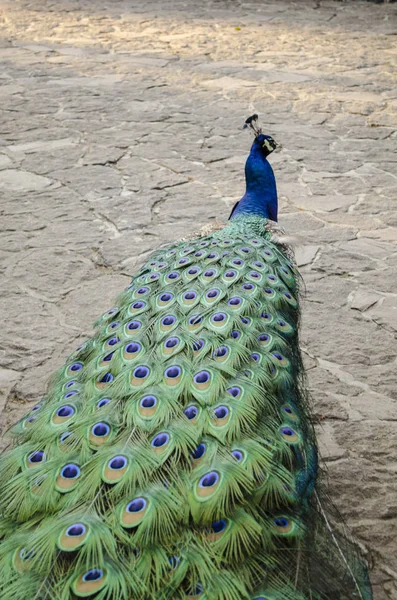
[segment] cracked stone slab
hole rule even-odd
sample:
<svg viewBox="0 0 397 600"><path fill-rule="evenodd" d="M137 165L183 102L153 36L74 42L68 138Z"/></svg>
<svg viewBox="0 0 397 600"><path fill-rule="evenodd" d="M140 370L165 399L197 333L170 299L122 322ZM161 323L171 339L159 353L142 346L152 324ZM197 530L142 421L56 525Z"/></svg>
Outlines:
<svg viewBox="0 0 397 600"><path fill-rule="evenodd" d="M0 172L0 189L14 191L24 191L22 192L42 190L49 187L53 183L52 179L26 171L14 169L6 169Z"/></svg>

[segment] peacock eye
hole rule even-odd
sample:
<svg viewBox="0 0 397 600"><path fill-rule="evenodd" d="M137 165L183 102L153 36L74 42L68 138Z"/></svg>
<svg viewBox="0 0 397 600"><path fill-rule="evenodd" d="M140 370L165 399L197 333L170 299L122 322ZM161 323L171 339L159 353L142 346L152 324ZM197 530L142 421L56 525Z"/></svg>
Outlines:
<svg viewBox="0 0 397 600"><path fill-rule="evenodd" d="M203 348L205 341L201 339L194 341L192 345L194 351L196 352Z"/></svg>
<svg viewBox="0 0 397 600"><path fill-rule="evenodd" d="M257 338L258 340L262 342L269 341L270 337L268 334L260 334Z"/></svg>
<svg viewBox="0 0 397 600"><path fill-rule="evenodd" d="M179 278L179 273L175 272L172 272L168 274L167 278L171 280L175 280Z"/></svg>
<svg viewBox="0 0 397 600"><path fill-rule="evenodd" d="M232 278L236 276L236 271L232 270L229 270L225 272L225 277L228 278Z"/></svg>
<svg viewBox="0 0 397 600"><path fill-rule="evenodd" d="M127 328L130 330L136 330L140 328L141 328L141 322L135 320L128 323Z"/></svg>
<svg viewBox="0 0 397 600"><path fill-rule="evenodd" d="M118 470L123 469L126 467L127 463L127 459L123 456L116 456L109 461L108 466L113 470Z"/></svg>
<svg viewBox="0 0 397 600"><path fill-rule="evenodd" d="M109 398L103 398L97 402L97 408L101 408L106 405L110 403L111 401L111 399Z"/></svg>
<svg viewBox="0 0 397 600"><path fill-rule="evenodd" d="M75 411L73 407L69 405L66 405L61 407L56 411L56 415L63 418L72 416L73 415Z"/></svg>
<svg viewBox="0 0 397 600"><path fill-rule="evenodd" d="M196 292L192 291L188 291L190 292L186 292L183 297L187 300L192 300L196 298L197 296Z"/></svg>
<svg viewBox="0 0 397 600"><path fill-rule="evenodd" d="M150 371L148 367L144 366L139 366L134 370L133 375L135 378L142 379L147 378L150 372Z"/></svg>
<svg viewBox="0 0 397 600"><path fill-rule="evenodd" d="M197 446L197 447L191 454L192 458L196 460L197 460L200 458L205 454L206 450L206 445L203 443L202 443Z"/></svg>
<svg viewBox="0 0 397 600"><path fill-rule="evenodd" d="M82 578L83 582L87 583L88 582L94 582L100 580L103 576L103 571L100 569L91 569L84 574Z"/></svg>
<svg viewBox="0 0 397 600"><path fill-rule="evenodd" d="M170 567L174 570L178 567L181 561L180 557L176 556L173 556L168 559L169 561Z"/></svg>
<svg viewBox="0 0 397 600"><path fill-rule="evenodd" d="M211 471L202 477L199 481L199 487L211 487L217 484L219 480L219 474L215 471Z"/></svg>
<svg viewBox="0 0 397 600"><path fill-rule="evenodd" d="M289 521L285 518L284 517L280 517L275 519L274 520L274 524L278 527L286 527L289 525Z"/></svg>
<svg viewBox="0 0 397 600"><path fill-rule="evenodd" d="M240 305L242 301L241 298L237 297L233 297L228 301L228 305L233 306L238 306Z"/></svg>
<svg viewBox="0 0 397 600"><path fill-rule="evenodd" d="M227 524L226 520L222 519L223 520L220 520L212 522L211 527L214 533L220 533L226 529L227 525Z"/></svg>
<svg viewBox="0 0 397 600"><path fill-rule="evenodd" d="M61 469L60 474L63 478L70 479L74 479L78 477L79 477L81 471L80 470L79 466L75 464L67 464Z"/></svg>
<svg viewBox="0 0 397 600"><path fill-rule="evenodd" d="M222 419L226 417L229 413L229 409L228 408L224 406L219 406L221 407L217 407L214 411L214 414L217 419Z"/></svg>
<svg viewBox="0 0 397 600"><path fill-rule="evenodd" d="M181 374L181 368L178 366L172 366L168 368L167 368L165 372L165 376L169 378L176 378L180 376Z"/></svg>
<svg viewBox="0 0 397 600"><path fill-rule="evenodd" d="M194 382L198 384L206 383L209 381L210 377L210 376L209 372L205 371L201 371L194 376Z"/></svg>
<svg viewBox="0 0 397 600"><path fill-rule="evenodd" d="M239 339L241 336L241 332L237 331L238 330L233 330L231 333L231 337L234 339Z"/></svg>
<svg viewBox="0 0 397 600"><path fill-rule="evenodd" d="M194 419L197 416L198 412L198 408L194 406L187 407L184 411L185 416L190 420Z"/></svg>
<svg viewBox="0 0 397 600"><path fill-rule="evenodd" d="M108 372L98 379L99 383L110 383L112 382L114 378L112 374L109 372Z"/></svg>
<svg viewBox="0 0 397 600"><path fill-rule="evenodd" d="M214 314L211 318L212 321L215 322L224 322L222 321L226 320L226 314L224 313L219 312L219 313Z"/></svg>
<svg viewBox="0 0 397 600"><path fill-rule="evenodd" d="M69 537L74 537L78 536L79 537L85 534L87 530L87 528L81 523L77 523L70 526L66 529L66 535Z"/></svg>
<svg viewBox="0 0 397 600"><path fill-rule="evenodd" d="M178 345L179 341L180 340L176 337L173 337L166 340L165 345L166 348L173 348Z"/></svg>
<svg viewBox="0 0 397 600"><path fill-rule="evenodd" d="M160 300L163 302L167 302L171 300L173 296L169 293L164 293L160 296Z"/></svg>
<svg viewBox="0 0 397 600"><path fill-rule="evenodd" d="M233 451L232 452L232 456L239 462L241 462L242 461L244 456L242 452L239 450L235 450Z"/></svg>
<svg viewBox="0 0 397 600"><path fill-rule="evenodd" d="M189 318L189 324L192 325L197 325L201 323L202 321L202 317L199 315L193 315L193 316Z"/></svg>
<svg viewBox="0 0 397 600"><path fill-rule="evenodd" d="M226 356L228 353L228 349L226 346L222 346L218 348L217 348L214 353L214 356L219 358L222 357Z"/></svg>
<svg viewBox="0 0 397 600"><path fill-rule="evenodd" d="M135 513L143 511L146 507L147 505L147 501L142 497L138 497L133 500L128 504L126 508L127 512L131 513Z"/></svg>
<svg viewBox="0 0 397 600"><path fill-rule="evenodd" d="M168 326L172 325L176 322L176 318L173 316L167 316L163 318L161 322L163 325Z"/></svg>
<svg viewBox="0 0 397 600"><path fill-rule="evenodd" d="M229 393L234 397L236 398L237 397L241 394L241 390L239 387L235 386L228 388L227 391Z"/></svg>
<svg viewBox="0 0 397 600"><path fill-rule="evenodd" d="M142 295L146 294L149 290L149 288L147 287L143 287L137 290L137 294Z"/></svg>
<svg viewBox="0 0 397 600"><path fill-rule="evenodd" d="M135 309L140 309L145 307L145 303L140 301L139 302L135 302L132 304L132 308Z"/></svg>
<svg viewBox="0 0 397 600"><path fill-rule="evenodd" d="M145 397L141 399L140 404L141 407L144 408L153 408L157 403L157 398L154 396L145 396Z"/></svg>
<svg viewBox="0 0 397 600"><path fill-rule="evenodd" d="M138 343L130 343L125 347L125 351L130 354L138 353L140 351L141 347L142 346Z"/></svg>
<svg viewBox="0 0 397 600"><path fill-rule="evenodd" d="M108 435L110 431L110 427L108 424L100 422L100 423L95 424L92 428L92 434L97 437L104 437Z"/></svg>
<svg viewBox="0 0 397 600"><path fill-rule="evenodd" d="M36 463L45 462L46 458L44 451L35 451L28 456L28 460L29 462L34 464Z"/></svg>
<svg viewBox="0 0 397 600"><path fill-rule="evenodd" d="M156 448L162 447L163 446L168 443L168 442L170 438L169 434L165 433L160 433L152 440L151 445Z"/></svg>

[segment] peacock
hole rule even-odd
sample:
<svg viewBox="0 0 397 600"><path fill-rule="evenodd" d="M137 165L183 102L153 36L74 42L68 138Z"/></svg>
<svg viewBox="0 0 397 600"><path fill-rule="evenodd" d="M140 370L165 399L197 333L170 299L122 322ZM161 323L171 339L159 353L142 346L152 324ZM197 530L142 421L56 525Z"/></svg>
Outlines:
<svg viewBox="0 0 397 600"><path fill-rule="evenodd" d="M272 136L263 134L255 114L244 123L255 136L245 167L246 191L225 224L219 224L153 253L107 312L96 321L96 334L77 349L50 379L44 398L10 429L12 447L0 459L0 597L4 600L183 600L370 600L372 596L366 566L356 546L344 531L319 475L317 448L298 339L300 279L291 250L277 228L277 194L274 173L267 158L278 146Z"/></svg>

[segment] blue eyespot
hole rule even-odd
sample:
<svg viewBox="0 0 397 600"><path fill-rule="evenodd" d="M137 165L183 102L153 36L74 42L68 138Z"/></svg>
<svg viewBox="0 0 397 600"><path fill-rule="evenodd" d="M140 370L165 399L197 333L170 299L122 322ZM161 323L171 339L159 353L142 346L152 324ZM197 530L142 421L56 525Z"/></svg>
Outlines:
<svg viewBox="0 0 397 600"><path fill-rule="evenodd" d="M218 483L219 479L219 474L215 471L211 471L202 477L199 481L199 487L212 487Z"/></svg>
<svg viewBox="0 0 397 600"><path fill-rule="evenodd" d="M206 450L206 445L203 443L202 443L198 445L198 446L191 454L192 458L196 460L197 460L203 456L205 454Z"/></svg>
<svg viewBox="0 0 397 600"><path fill-rule="evenodd" d="M101 422L94 425L91 430L92 434L96 437L103 437L107 436L110 432L110 426L105 423Z"/></svg>
<svg viewBox="0 0 397 600"><path fill-rule="evenodd" d="M67 464L61 469L60 474L63 478L70 479L75 479L79 476L81 471L78 465L74 464Z"/></svg>
<svg viewBox="0 0 397 600"><path fill-rule="evenodd" d="M151 445L154 447L158 448L163 446L168 443L168 442L170 438L169 434L165 433L160 433L152 440Z"/></svg>
<svg viewBox="0 0 397 600"><path fill-rule="evenodd" d="M69 537L79 537L85 534L87 530L87 528L81 523L77 523L68 527L66 531L66 535Z"/></svg>
<svg viewBox="0 0 397 600"><path fill-rule="evenodd" d="M103 576L103 571L100 569L91 569L84 574L82 578L83 582L91 582L100 580Z"/></svg>
<svg viewBox="0 0 397 600"><path fill-rule="evenodd" d="M157 403L157 398L154 396L150 395L143 398L142 398L140 402L140 406L143 408L153 408Z"/></svg>
<svg viewBox="0 0 397 600"><path fill-rule="evenodd" d="M146 508L147 504L147 501L142 497L138 497L133 500L128 504L126 508L127 512L132 513L137 513L142 511Z"/></svg>

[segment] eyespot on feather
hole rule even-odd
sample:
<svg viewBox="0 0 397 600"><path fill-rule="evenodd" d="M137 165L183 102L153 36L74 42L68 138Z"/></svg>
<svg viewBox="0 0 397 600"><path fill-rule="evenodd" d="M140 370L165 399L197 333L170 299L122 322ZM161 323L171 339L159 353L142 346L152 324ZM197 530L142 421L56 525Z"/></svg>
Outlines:
<svg viewBox="0 0 397 600"><path fill-rule="evenodd" d="M32 559L35 553L33 549L28 549L25 547L21 547L14 551L11 561L13 568L19 573L25 573L29 571L32 565Z"/></svg>
<svg viewBox="0 0 397 600"><path fill-rule="evenodd" d="M94 595L104 588L107 582L108 576L106 569L95 568L87 571L74 580L71 587L74 594L78 597L86 597Z"/></svg>
<svg viewBox="0 0 397 600"><path fill-rule="evenodd" d="M76 411L74 405L63 405L54 411L53 415L51 420L53 424L57 425L62 424L70 420L74 416Z"/></svg>
<svg viewBox="0 0 397 600"><path fill-rule="evenodd" d="M280 535L282 536L287 535L293 532L295 528L294 522L290 519L284 516L279 516L273 519L272 526L273 530L276 535Z"/></svg>
<svg viewBox="0 0 397 600"><path fill-rule="evenodd" d="M283 426L279 430L283 439L289 444L298 444L301 442L301 438L299 434L293 429L287 426Z"/></svg>
<svg viewBox="0 0 397 600"><path fill-rule="evenodd" d="M128 458L122 455L117 455L108 460L105 464L102 471L102 479L105 483L112 484L118 483L122 479L129 468L129 462Z"/></svg>
<svg viewBox="0 0 397 600"><path fill-rule="evenodd" d="M170 436L167 432L163 432L158 434L152 439L151 444L152 447L156 454L160 454L164 452L167 448L170 442Z"/></svg>
<svg viewBox="0 0 397 600"><path fill-rule="evenodd" d="M84 545L87 540L90 533L90 527L80 522L77 522L64 528L59 535L57 541L57 547L61 550L67 552L72 552Z"/></svg>
<svg viewBox="0 0 397 600"><path fill-rule="evenodd" d="M26 467L29 468L33 468L36 466L41 464L47 460L45 452L41 450L39 450L31 453L26 456L24 462Z"/></svg>
<svg viewBox="0 0 397 600"><path fill-rule="evenodd" d="M207 370L201 370L193 376L193 387L201 391L207 390L210 386L212 377L210 372Z"/></svg>
<svg viewBox="0 0 397 600"><path fill-rule="evenodd" d="M143 353L143 349L141 344L138 342L129 342L124 346L123 351L123 356L125 360L133 360Z"/></svg>
<svg viewBox="0 0 397 600"><path fill-rule="evenodd" d="M127 529L137 527L143 520L150 506L149 502L146 498L142 497L138 497L130 501L125 505L121 506L120 517L120 522L123 527Z"/></svg>
<svg viewBox="0 0 397 600"><path fill-rule="evenodd" d="M150 368L146 365L138 365L133 371L130 378L130 382L132 386L137 387L141 387L146 385L151 373Z"/></svg>
<svg viewBox="0 0 397 600"><path fill-rule="evenodd" d="M211 417L211 422L214 427L222 427L226 425L230 419L231 415L230 409L227 406L219 405L213 409Z"/></svg>
<svg viewBox="0 0 397 600"><path fill-rule="evenodd" d="M61 468L56 479L55 489L61 493L65 493L69 492L78 484L81 474L81 469L77 464L73 463L69 463Z"/></svg>
<svg viewBox="0 0 397 600"><path fill-rule="evenodd" d="M155 414L157 410L159 405L159 401L157 397L153 395L145 395L140 401L138 407L138 412L142 418L151 418Z"/></svg>
<svg viewBox="0 0 397 600"><path fill-rule="evenodd" d="M216 521L212 522L210 530L206 537L210 543L215 543L225 535L228 525L228 519L221 519Z"/></svg>
<svg viewBox="0 0 397 600"><path fill-rule="evenodd" d="M98 376L95 386L96 385L97 389L105 389L114 379L114 377L112 373L108 371L109 372L107 372Z"/></svg>
<svg viewBox="0 0 397 600"><path fill-rule="evenodd" d="M195 489L196 496L198 500L204 501L213 495L217 490L221 482L221 478L220 474L216 471L210 471L201 477L196 484Z"/></svg>
<svg viewBox="0 0 397 600"><path fill-rule="evenodd" d="M109 424L103 422L99 422L94 424L91 428L89 432L89 442L91 446L97 447L106 444L110 439L112 434L112 430Z"/></svg>
<svg viewBox="0 0 397 600"><path fill-rule="evenodd" d="M165 369L164 374L164 383L169 386L173 387L179 385L183 378L183 369L178 365L171 365Z"/></svg>

